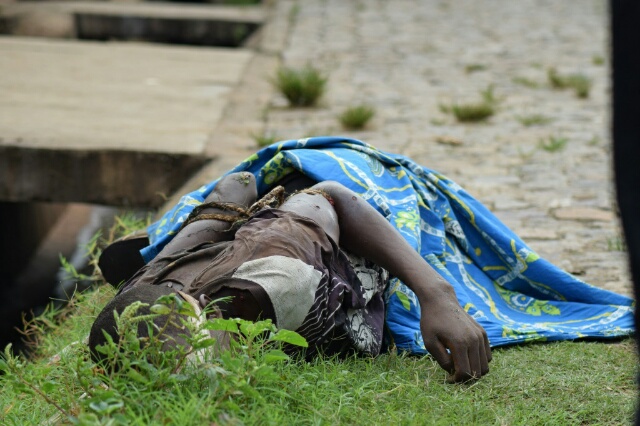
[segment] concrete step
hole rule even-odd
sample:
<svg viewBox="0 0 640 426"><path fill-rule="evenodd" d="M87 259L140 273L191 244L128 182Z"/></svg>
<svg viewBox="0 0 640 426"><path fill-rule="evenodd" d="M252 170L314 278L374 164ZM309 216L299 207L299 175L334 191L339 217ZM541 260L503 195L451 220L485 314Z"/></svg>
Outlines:
<svg viewBox="0 0 640 426"><path fill-rule="evenodd" d="M262 6L239 6L180 4L153 2L130 3L105 1L97 2L80 1L68 2L47 1L10 3L0 10L0 32L18 35L76 38L94 40L134 40L178 44L237 47L243 44L248 38L264 21L264 11Z"/></svg>
<svg viewBox="0 0 640 426"><path fill-rule="evenodd" d="M204 155L205 147L225 108L230 92L238 83L254 52L244 49L177 47L136 43L102 43L10 37L0 37L0 173L0 201L40 201L81 202L138 207L156 207L193 173L217 154Z"/></svg>

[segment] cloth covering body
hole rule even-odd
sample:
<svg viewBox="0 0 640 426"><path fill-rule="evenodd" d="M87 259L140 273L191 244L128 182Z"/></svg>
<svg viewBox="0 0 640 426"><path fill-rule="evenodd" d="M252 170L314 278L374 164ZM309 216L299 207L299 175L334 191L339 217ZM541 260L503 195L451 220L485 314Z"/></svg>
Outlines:
<svg viewBox="0 0 640 426"><path fill-rule="evenodd" d="M259 194L264 194L284 177L296 170L316 181L337 181L359 194L392 224L415 250L454 287L460 305L486 329L492 347L528 341L550 341L583 338L610 338L630 335L634 332L633 299L589 285L543 259L478 201L453 181L433 170L417 164L405 156L384 152L358 140L336 137L318 137L276 143L252 155L227 173L246 171L255 175ZM420 312L416 295L405 285L392 276L385 291L387 343L394 343L397 348L416 354L426 353L419 326ZM193 208L203 202L217 184L216 180L182 197L178 204L148 228L151 245L140 251L147 262L154 258L166 243L171 240Z"/></svg>

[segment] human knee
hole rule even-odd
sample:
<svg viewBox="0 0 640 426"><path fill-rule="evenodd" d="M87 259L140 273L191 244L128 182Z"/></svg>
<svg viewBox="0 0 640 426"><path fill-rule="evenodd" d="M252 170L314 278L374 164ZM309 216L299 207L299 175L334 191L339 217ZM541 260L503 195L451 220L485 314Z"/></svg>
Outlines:
<svg viewBox="0 0 640 426"><path fill-rule="evenodd" d="M315 189L321 190L332 196L335 194L344 192L347 188L345 186L338 182L330 180L320 182L311 187Z"/></svg>
<svg viewBox="0 0 640 426"><path fill-rule="evenodd" d="M255 176L248 172L237 172L226 175L220 179L213 191L205 201L209 201L230 202L246 206L253 204L257 198L257 189Z"/></svg>
<svg viewBox="0 0 640 426"><path fill-rule="evenodd" d="M336 208L336 203L340 204L345 202L351 199L355 200L357 194L342 184L338 182L334 181L324 181L312 187L326 193L331 199Z"/></svg>

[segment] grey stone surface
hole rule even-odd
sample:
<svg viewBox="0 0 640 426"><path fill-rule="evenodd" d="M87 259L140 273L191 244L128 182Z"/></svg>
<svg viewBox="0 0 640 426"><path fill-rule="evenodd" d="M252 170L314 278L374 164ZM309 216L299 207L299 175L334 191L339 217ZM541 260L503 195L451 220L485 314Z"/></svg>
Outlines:
<svg viewBox="0 0 640 426"><path fill-rule="evenodd" d="M228 52L239 62L229 68L229 80L213 78L213 71L226 69L211 59L212 50L193 50L193 61L176 55L163 66L151 64L144 56L130 64L137 90L176 89L176 94L151 103L154 108L162 105L164 112L145 124L148 115L135 96L114 106L130 113L132 123L143 126L135 134L168 151L203 150L207 155L220 157L178 190L180 194L212 179L250 155L256 148L253 137L267 135L287 139L318 135L343 135L358 138L385 150L401 153L452 178L495 212L496 216L518 233L541 255L592 284L626 294L632 294L612 185L609 121L610 95L607 8L606 1L499 0L487 1L453 0L274 0L265 2L265 25L253 44L254 52ZM291 109L269 82L279 66L299 67L311 64L329 75L328 90L317 108ZM492 86L499 101L497 113L484 123L460 123L441 111L441 106L480 100L480 92ZM552 66L561 74L582 73L593 83L587 99L578 98L571 90L553 90L547 81L547 72ZM376 116L364 131L345 131L335 118L347 107L366 102L376 108ZM37 109L21 121L12 119L12 130L20 125L38 135ZM550 153L539 146L551 137L568 139L565 148ZM96 127L97 138L128 126L106 121ZM107 79L97 96L114 96L125 89ZM550 118L547 123L525 126L522 119L536 114ZM59 132L72 132L91 108L81 112ZM32 85L43 99L50 87L35 78ZM67 105L63 98L48 118L55 119ZM184 80L158 77L155 71L181 74ZM226 100L219 108L208 103L216 93ZM1 85L19 79L2 71ZM52 63L41 61L43 81ZM6 46L0 56L0 67L8 63ZM15 108L22 100L14 98L10 104ZM37 138L56 137L45 132ZM461 144L441 142L454 139Z"/></svg>
<svg viewBox="0 0 640 426"><path fill-rule="evenodd" d="M540 255L569 269L586 282L626 294L632 294L624 252L619 250L620 230L611 182L609 118L610 96L607 6L604 0L558 2L549 0L491 1L448 0L347 1L338 0L272 1L263 34L270 38L257 45L261 56L277 59L277 64L294 67L311 64L329 74L328 90L318 108L290 109L269 84L255 88L249 99L236 99L232 112L221 120L223 127L211 148L233 146L228 162L234 164L256 149L241 123L248 123L252 131L288 139L314 135L340 134L358 138L379 148L403 154L452 178L493 210L500 219L523 236ZM480 100L480 92L491 85L500 101L497 113L485 123L464 124L441 112L440 105ZM561 74L583 73L593 81L588 99L580 99L570 90L552 90L547 80L547 70L553 66ZM365 102L376 108L375 120L362 132L342 130L335 117L347 107ZM552 153L538 146L550 137L567 138L566 147ZM536 114L550 118L548 123L526 126L520 119ZM274 66L264 68L260 79L274 76ZM553 212L570 211L577 213L559 220ZM459 139L463 144L438 143L443 138ZM481 65L481 70L469 72L472 65ZM596 210L598 218L586 216ZM523 77L533 84L522 84Z"/></svg>

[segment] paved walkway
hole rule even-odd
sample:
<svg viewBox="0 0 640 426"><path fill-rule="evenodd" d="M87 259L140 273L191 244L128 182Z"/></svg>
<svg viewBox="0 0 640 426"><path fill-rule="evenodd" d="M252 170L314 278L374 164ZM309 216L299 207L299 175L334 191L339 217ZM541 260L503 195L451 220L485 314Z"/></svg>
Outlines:
<svg viewBox="0 0 640 426"><path fill-rule="evenodd" d="M605 0L562 2L535 0L477 2L470 0L364 0L347 2L340 0L276 0L270 7L259 47L209 143L209 150L225 153L224 158L188 184L192 187L233 166L254 150L251 134L277 135L280 139L341 134L361 139L382 149L404 154L451 177L484 203L543 256L592 284L626 294L632 294L624 253L620 248L620 229L613 202L608 115L610 83L607 44L607 12ZM291 110L267 82L280 64L295 67L311 64L329 74L328 91L319 108ZM484 124L459 124L439 106L480 100L480 92L492 85L500 102L498 112ZM359 132L342 131L336 118L346 107L365 102L375 107L377 115L367 130ZM547 70L554 66L560 74L583 73L594 82L587 99L580 99L570 90L552 90L547 80ZM552 153L538 147L540 141L550 138L566 138L566 148ZM519 120L537 114L549 118L549 123L527 126Z"/></svg>

